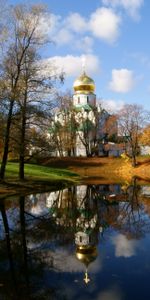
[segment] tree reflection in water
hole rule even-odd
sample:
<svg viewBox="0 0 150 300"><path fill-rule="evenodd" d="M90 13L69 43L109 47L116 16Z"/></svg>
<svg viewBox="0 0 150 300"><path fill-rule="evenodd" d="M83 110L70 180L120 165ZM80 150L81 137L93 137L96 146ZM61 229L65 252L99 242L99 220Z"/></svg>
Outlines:
<svg viewBox="0 0 150 300"><path fill-rule="evenodd" d="M147 206L141 187L138 186L135 178L132 186L109 185L85 185L75 186L62 190L49 193L30 195L26 197L22 196L15 200L3 200L0 204L1 215L0 224L1 228L0 251L0 267L2 270L0 273L0 299L26 299L72 299L77 297L77 290L74 289L74 294L69 298L68 293L69 286L66 281L68 275L72 285L81 280L85 284L90 285L92 280L90 272L88 269L90 264L98 260L99 253L98 248L109 229L119 232L119 238L129 240L140 240L149 230L149 218ZM114 237L113 245L118 245L118 240ZM122 251L118 247L116 251L118 257ZM80 277L84 272L84 276Z"/></svg>

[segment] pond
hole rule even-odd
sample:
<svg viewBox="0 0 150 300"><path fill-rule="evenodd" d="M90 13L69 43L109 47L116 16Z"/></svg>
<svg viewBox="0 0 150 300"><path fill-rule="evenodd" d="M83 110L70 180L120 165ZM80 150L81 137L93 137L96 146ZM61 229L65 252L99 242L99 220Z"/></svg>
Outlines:
<svg viewBox="0 0 150 300"><path fill-rule="evenodd" d="M139 186L135 181L132 186L126 185L85 185L73 186L69 188L48 193L34 194L1 200L0 206L0 300L15 299L45 299L112 300L149 300L150 256L150 186Z"/></svg>

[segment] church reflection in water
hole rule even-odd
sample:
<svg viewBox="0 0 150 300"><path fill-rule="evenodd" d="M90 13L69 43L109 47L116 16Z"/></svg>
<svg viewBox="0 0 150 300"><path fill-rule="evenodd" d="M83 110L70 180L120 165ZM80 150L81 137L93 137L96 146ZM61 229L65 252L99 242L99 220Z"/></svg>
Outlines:
<svg viewBox="0 0 150 300"><path fill-rule="evenodd" d="M53 213L53 217L54 217L57 224L64 226L71 227L74 233L74 237L76 246L76 256L78 260L82 262L85 266L85 276L84 280L86 284L89 283L90 280L88 276L88 266L92 261L96 259L97 255L96 247L98 240L98 218L95 204L92 197L91 188L90 189L85 186L78 186L63 190L58 193L58 192L51 194L47 199L46 204Z"/></svg>
<svg viewBox="0 0 150 300"><path fill-rule="evenodd" d="M90 281L90 278L88 272L88 267L92 262L96 260L98 254L97 247L99 240L100 236L103 232L104 228L106 228L109 217L112 223L116 218L118 214L118 202L115 202L116 197L122 193L120 187L117 185L110 185L98 186L92 185L90 186L82 185L80 186L75 186L58 192L54 192L49 195L46 200L46 205L51 213L57 225L72 228L74 233L74 237L76 248L75 253L78 260L84 264L85 268L84 281L87 285ZM106 201L110 201L106 204Z"/></svg>
<svg viewBox="0 0 150 300"><path fill-rule="evenodd" d="M8 292L8 275L13 278L12 282L12 286L17 285L17 290L21 289L23 285L31 287L36 281L36 290L41 283L41 276L50 278L47 284L48 289L50 284L57 292L57 297L59 300L58 289L54 287L61 273L63 281L59 281L60 287L66 285L66 290L68 287L68 283L64 281L69 279L72 286L76 281L88 286L92 286L95 276L101 273L100 265L102 259L101 254L102 248L107 252L107 248L115 247L115 254L116 258L122 256L127 258L134 255L137 242L144 237L146 233L149 233L150 223L150 209L149 198L150 194L149 187L140 187L134 182L133 186L123 185L86 185L72 186L63 190L54 191L49 193L37 194L17 197L11 201L6 199L0 202L0 208L1 212L0 219L0 257L5 263L1 264L3 271L0 275L0 279L5 289L4 293ZM75 287L74 292L78 292ZM16 287L13 292L16 293ZM111 241L107 241L108 237ZM105 238L105 246L103 241ZM107 259L103 264L107 263Z"/></svg>

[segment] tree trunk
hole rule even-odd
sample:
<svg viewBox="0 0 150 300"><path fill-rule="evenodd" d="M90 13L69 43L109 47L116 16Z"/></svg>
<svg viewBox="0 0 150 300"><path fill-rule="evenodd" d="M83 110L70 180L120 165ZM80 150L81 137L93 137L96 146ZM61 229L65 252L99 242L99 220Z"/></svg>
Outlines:
<svg viewBox="0 0 150 300"><path fill-rule="evenodd" d="M25 145L25 126L26 122L25 118L25 114L23 111L22 120L21 135L20 143L20 147L19 162L19 178L20 180L24 180L24 161ZM23 110L24 112L24 109Z"/></svg>
<svg viewBox="0 0 150 300"><path fill-rule="evenodd" d="M136 163L137 165L136 161L136 157L133 153L132 158L132 166L135 167L136 167Z"/></svg>
<svg viewBox="0 0 150 300"><path fill-rule="evenodd" d="M20 196L20 220L21 228L22 242L23 252L24 266L23 264L24 269L24 273L26 281L27 287L28 289L29 285L28 268L28 255L26 239L26 232L25 215L25 208L24 210L25 202L25 198L24 196Z"/></svg>
<svg viewBox="0 0 150 300"><path fill-rule="evenodd" d="M14 103L14 100L11 100L10 102L10 106L7 120L7 124L5 138L4 146L4 150L2 160L0 174L0 178L3 180L5 176L6 165L7 163L9 147L10 131L11 124L12 120L12 115Z"/></svg>
<svg viewBox="0 0 150 300"><path fill-rule="evenodd" d="M11 247L10 232L8 223L7 216L5 209L5 207L4 203L1 203L0 206L1 213L4 227L5 231L6 242L7 248L8 257L10 270L12 278L12 280L14 291L17 297L17 285L16 281L14 265L12 251Z"/></svg>
<svg viewBox="0 0 150 300"><path fill-rule="evenodd" d="M22 114L21 132L20 146L19 163L19 178L20 180L24 180L24 164L25 148L25 139L26 123L26 111L27 95L27 85L26 87L26 91L24 97L24 102L22 108L21 114Z"/></svg>

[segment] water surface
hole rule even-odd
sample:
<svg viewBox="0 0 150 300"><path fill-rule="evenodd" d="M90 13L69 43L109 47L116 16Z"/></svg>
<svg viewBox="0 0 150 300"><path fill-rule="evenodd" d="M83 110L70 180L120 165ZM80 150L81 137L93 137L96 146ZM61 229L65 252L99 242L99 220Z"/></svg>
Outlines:
<svg viewBox="0 0 150 300"><path fill-rule="evenodd" d="M132 186L124 185L88 185L73 186L68 189L60 190L54 192L9 198L0 202L0 299L44 299L113 300L149 300L150 256L150 186L138 186L135 181Z"/></svg>

